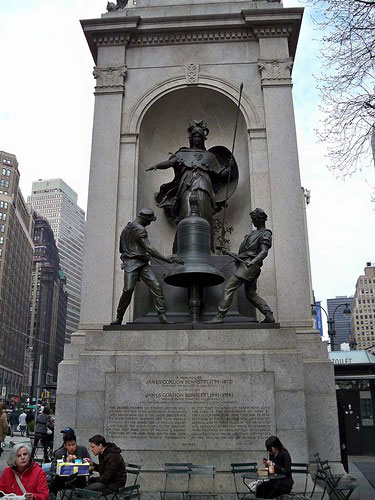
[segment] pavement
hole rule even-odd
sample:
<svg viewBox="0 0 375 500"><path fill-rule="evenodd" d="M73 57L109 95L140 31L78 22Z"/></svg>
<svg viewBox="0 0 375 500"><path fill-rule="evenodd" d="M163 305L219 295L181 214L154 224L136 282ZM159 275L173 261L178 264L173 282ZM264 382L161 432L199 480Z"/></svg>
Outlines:
<svg viewBox="0 0 375 500"><path fill-rule="evenodd" d="M358 467L354 464L357 463L364 462L368 464L372 464L373 467L370 466L370 472L373 478L375 475L375 456L364 456L348 456L349 466L349 474L357 478L359 482L359 494L353 495L353 500L355 498L362 500L375 500L375 490ZM8 436L6 438L5 442L6 446L0 458L0 475L7 465L7 460L10 451L9 442L12 441L17 444L23 442L31 445L31 442L29 438L20 436L18 433L13 438Z"/></svg>
<svg viewBox="0 0 375 500"><path fill-rule="evenodd" d="M349 468L349 474L357 478L359 482L359 486L360 500L375 500L375 490L360 470L355 464L356 463L364 462L372 464L371 470L373 478L375 474L375 456L348 456Z"/></svg>

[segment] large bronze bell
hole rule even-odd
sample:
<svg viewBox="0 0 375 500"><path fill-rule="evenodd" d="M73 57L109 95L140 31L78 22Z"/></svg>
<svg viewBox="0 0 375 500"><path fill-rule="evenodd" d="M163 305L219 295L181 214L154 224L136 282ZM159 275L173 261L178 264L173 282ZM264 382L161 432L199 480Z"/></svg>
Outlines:
<svg viewBox="0 0 375 500"><path fill-rule="evenodd" d="M164 279L165 283L173 286L189 288L189 306L192 316L194 322L196 322L200 311L200 301L201 291L203 287L208 287L217 285L223 282L225 279L222 273L213 266L211 259L211 254L210 250L211 244L210 226L207 221L198 215L198 210L196 197L192 194L190 198L191 214L178 223L176 240L177 244L177 255L179 259L183 261L183 264L177 264L172 270Z"/></svg>

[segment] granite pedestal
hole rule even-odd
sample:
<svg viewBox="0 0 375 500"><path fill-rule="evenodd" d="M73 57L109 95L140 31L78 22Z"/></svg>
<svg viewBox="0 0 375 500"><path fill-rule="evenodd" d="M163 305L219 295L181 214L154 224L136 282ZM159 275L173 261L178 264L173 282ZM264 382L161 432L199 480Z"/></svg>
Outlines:
<svg viewBox="0 0 375 500"><path fill-rule="evenodd" d="M125 461L140 464L145 472L141 476L142 491L154 494L162 487L163 475L152 471L162 470L165 462L213 463L221 471L229 471L231 462L261 461L265 453L264 440L275 433L287 446L295 462L307 462L318 449L322 455L338 460L337 449L336 402L334 388L330 383L333 368L318 334L297 332L291 328L271 328L227 329L224 324L221 329L167 330L86 330L73 335L71 345L66 347L65 357L59 368L58 407L58 428L73 427L83 445L92 434L102 434L122 448ZM217 490L227 495L234 491L231 474L218 474Z"/></svg>

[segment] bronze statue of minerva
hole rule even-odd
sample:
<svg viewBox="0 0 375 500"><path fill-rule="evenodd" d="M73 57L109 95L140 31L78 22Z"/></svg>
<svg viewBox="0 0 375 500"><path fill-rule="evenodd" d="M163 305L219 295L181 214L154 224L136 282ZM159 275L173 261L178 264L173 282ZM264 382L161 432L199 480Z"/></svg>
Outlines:
<svg viewBox="0 0 375 500"><path fill-rule="evenodd" d="M241 285L244 285L246 296L250 303L256 307L265 317L262 323L274 323L275 321L272 311L265 301L256 293L257 285L257 280L261 272L263 261L267 256L272 244L272 232L264 226L268 216L261 208L257 208L250 213L252 222L256 229L249 234L245 236L244 240L240 246L238 256L227 251L221 247L222 252L232 256L236 261L237 268L233 274L228 280L225 285L223 295L218 306L218 311L214 318L207 323L222 323L230 307L234 293Z"/></svg>
<svg viewBox="0 0 375 500"><path fill-rule="evenodd" d="M118 305L116 318L110 325L121 325L125 313L130 303L135 286L140 279L147 285L154 297L154 302L160 323L166 324L170 323L166 315L166 305L164 296L161 285L150 265L149 261L151 256L168 263L181 263L177 258L164 256L151 246L145 227L151 224L156 218L153 210L148 208L143 208L138 214L137 218L133 221L128 223L121 233L119 249L122 262L121 267L124 271L124 288Z"/></svg>
<svg viewBox="0 0 375 500"><path fill-rule="evenodd" d="M191 214L189 200L192 193L198 197L198 215L208 221L213 234L213 216L224 207L224 201L217 201L215 198L221 185L227 183L229 171L233 169L235 163L229 152L229 158L221 163L216 155L211 151L206 150L205 143L209 130L203 121L195 121L188 126L188 134L190 147L182 147L167 160L146 169L146 171L157 170L164 170L172 167L174 171L174 178L171 182L161 185L160 190L156 197L157 206L163 208L168 218L174 220L177 224Z"/></svg>

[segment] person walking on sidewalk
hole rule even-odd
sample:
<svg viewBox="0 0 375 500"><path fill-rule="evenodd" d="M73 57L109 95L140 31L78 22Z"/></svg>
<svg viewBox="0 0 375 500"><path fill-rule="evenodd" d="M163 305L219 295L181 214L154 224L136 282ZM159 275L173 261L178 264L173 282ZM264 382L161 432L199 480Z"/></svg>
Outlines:
<svg viewBox="0 0 375 500"><path fill-rule="evenodd" d="M5 412L3 410L3 406L0 402L0 457L3 451L2 446L3 441L4 441L8 431L8 424Z"/></svg>
<svg viewBox="0 0 375 500"><path fill-rule="evenodd" d="M27 427L26 420L27 415L26 414L24 410L22 410L22 412L19 417L19 426L21 434L21 436L24 436L26 432Z"/></svg>
<svg viewBox="0 0 375 500"><path fill-rule="evenodd" d="M9 415L9 422L11 429L11 436L12 438L17 430L17 429L19 422L19 412L14 407L13 409Z"/></svg>
<svg viewBox="0 0 375 500"><path fill-rule="evenodd" d="M27 437L29 437L30 432L30 428L32 424L33 421L34 423L34 413L29 409L27 413L26 420L27 429L26 430Z"/></svg>
<svg viewBox="0 0 375 500"><path fill-rule="evenodd" d="M47 429L50 429L51 424L50 409L47 405L43 410L43 413L39 414L36 419L35 430L35 436L33 445L32 449L31 458L33 458L35 454L36 449L38 444L41 440L44 451L44 462L51 462L48 452L49 442L49 435Z"/></svg>

